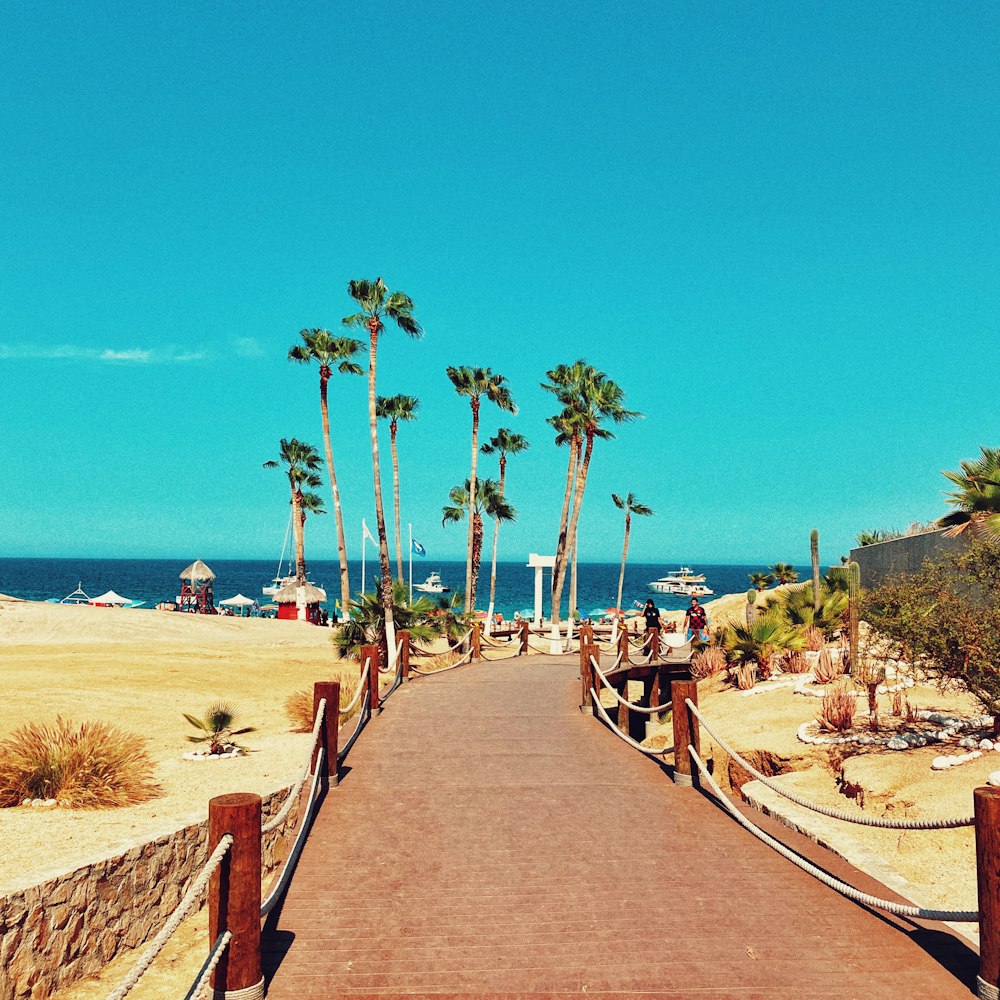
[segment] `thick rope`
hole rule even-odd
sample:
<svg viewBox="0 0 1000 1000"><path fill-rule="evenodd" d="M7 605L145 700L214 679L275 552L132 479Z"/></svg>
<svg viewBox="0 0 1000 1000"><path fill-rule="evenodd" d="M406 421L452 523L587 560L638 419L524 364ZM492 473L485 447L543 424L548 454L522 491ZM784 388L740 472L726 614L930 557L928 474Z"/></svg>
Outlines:
<svg viewBox="0 0 1000 1000"><path fill-rule="evenodd" d="M393 672L398 672L399 667L398 665L401 659L402 639L396 645L394 661L397 665L394 671L390 666L383 667L380 665L378 669L379 673L386 674Z"/></svg>
<svg viewBox="0 0 1000 1000"><path fill-rule="evenodd" d="M338 765L342 763L370 717L370 707L366 699L361 711L354 731L345 744L338 752Z"/></svg>
<svg viewBox="0 0 1000 1000"><path fill-rule="evenodd" d="M590 693L594 704L605 723L622 739L632 747L650 756L663 756L669 753L673 753L674 747L667 747L657 750L645 747L625 733L612 721L601 703L596 691L592 686Z"/></svg>
<svg viewBox="0 0 1000 1000"><path fill-rule="evenodd" d="M208 859L205 865L163 927L137 961L120 985L109 995L108 1000L123 1000L147 970L180 924L192 909L234 841L230 834L225 834Z"/></svg>
<svg viewBox="0 0 1000 1000"><path fill-rule="evenodd" d="M411 673L421 676L433 676L456 668L464 665L471 661L472 650L470 649L455 663L439 669L430 671L423 671L411 666Z"/></svg>
<svg viewBox="0 0 1000 1000"><path fill-rule="evenodd" d="M496 662L516 658L520 653L516 650L513 651L501 649L497 651L497 655L492 656L488 656L484 650L479 651L482 659L488 662Z"/></svg>
<svg viewBox="0 0 1000 1000"><path fill-rule="evenodd" d="M979 920L979 911L953 911L937 910L897 903L864 893L836 878L804 859L758 827L740 812L724 794L693 747L689 745L688 749L692 759L722 805L745 829L798 867L810 874L829 887L849 898L864 905L903 917L915 919L961 922L975 922Z"/></svg>
<svg viewBox="0 0 1000 1000"><path fill-rule="evenodd" d="M481 639L483 643L492 647L499 648L509 646L519 641L520 635L515 631L507 640L502 642L498 641L494 641L492 637L484 634Z"/></svg>
<svg viewBox="0 0 1000 1000"><path fill-rule="evenodd" d="M472 629L469 629L465 634L452 645L441 651L437 651L425 650L414 645L414 649L420 654L432 656L441 655L455 651L468 640L472 633Z"/></svg>
<svg viewBox="0 0 1000 1000"><path fill-rule="evenodd" d="M1000 1000L1000 989L995 985L989 983L977 975L977 995L980 1000Z"/></svg>
<svg viewBox="0 0 1000 1000"><path fill-rule="evenodd" d="M763 774L719 736L706 721L696 706L689 698L685 703L709 734L727 754L749 773L767 787L798 805L834 819L866 826L890 829L917 830L946 829L973 826L975 821L973 816L950 819L890 819L844 811L814 803L784 788L771 778Z"/></svg>
<svg viewBox="0 0 1000 1000"><path fill-rule="evenodd" d="M316 794L321 775L324 751L321 747L317 757L316 767L309 795L309 803L301 822L294 842L279 879L274 888L265 900L261 903L260 912L262 917L269 913L286 889L296 865L310 827L316 802Z"/></svg>
<svg viewBox="0 0 1000 1000"><path fill-rule="evenodd" d="M318 703L312 735L312 741L302 770L296 782L292 787L281 809L272 819L262 826L262 834L266 834L278 828L284 821L298 797L309 773L313 754L320 740L321 727L325 716L326 702L325 698Z"/></svg>
<svg viewBox="0 0 1000 1000"><path fill-rule="evenodd" d="M618 703L640 714L658 715L670 710L672 706L671 702L656 706L641 706L630 702L623 698L610 683L595 659L591 656L591 664L597 673L605 688L614 696ZM616 669L618 661L611 670Z"/></svg>
<svg viewBox="0 0 1000 1000"><path fill-rule="evenodd" d="M351 713L366 690L366 682L370 668L371 660L369 656L365 661L364 668L360 677L358 686L351 701L346 707L339 709L339 715L345 716Z"/></svg>
<svg viewBox="0 0 1000 1000"><path fill-rule="evenodd" d="M186 995L184 1000L198 1000L207 986L211 975L221 958L232 937L232 933L227 929L218 936L212 948L195 981Z"/></svg>

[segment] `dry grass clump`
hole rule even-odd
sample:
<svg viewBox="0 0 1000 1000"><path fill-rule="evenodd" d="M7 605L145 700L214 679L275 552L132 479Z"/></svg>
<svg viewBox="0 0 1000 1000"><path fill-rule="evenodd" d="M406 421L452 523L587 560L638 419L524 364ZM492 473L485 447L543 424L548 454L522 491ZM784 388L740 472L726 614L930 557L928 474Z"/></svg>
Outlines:
<svg viewBox="0 0 1000 1000"><path fill-rule="evenodd" d="M832 688L823 696L820 716L818 720L821 729L830 732L844 732L850 729L852 725L856 707L856 699L852 691L842 684L840 687Z"/></svg>
<svg viewBox="0 0 1000 1000"><path fill-rule="evenodd" d="M722 671L727 665L725 654L723 649L713 646L709 646L695 654L692 659L690 669L692 677L697 680L711 676Z"/></svg>
<svg viewBox="0 0 1000 1000"><path fill-rule="evenodd" d="M307 733L312 731L315 721L313 707L314 695L311 689L301 689L288 696L284 703L284 711L291 725L291 732ZM352 701L357 690L360 678L356 673L349 673L345 670L341 670L337 678L340 683L340 704L342 708ZM342 717L342 721L356 714L360 709L360 702L349 713Z"/></svg>
<svg viewBox="0 0 1000 1000"><path fill-rule="evenodd" d="M58 716L53 726L28 723L0 743L0 808L18 805L25 799L56 799L60 805L78 808L100 808L130 805L146 801L156 796L159 790L153 779L154 766L141 737L110 724L95 722L75 726Z"/></svg>
<svg viewBox="0 0 1000 1000"><path fill-rule="evenodd" d="M830 683L843 674L844 666L843 661L839 658L835 661L827 647L820 651L817 665L814 669L814 675L817 683L825 685Z"/></svg>
<svg viewBox="0 0 1000 1000"><path fill-rule="evenodd" d="M465 654L457 652L449 652L434 655L425 659L421 659L417 665L418 669L426 673L437 671L453 665L459 661Z"/></svg>

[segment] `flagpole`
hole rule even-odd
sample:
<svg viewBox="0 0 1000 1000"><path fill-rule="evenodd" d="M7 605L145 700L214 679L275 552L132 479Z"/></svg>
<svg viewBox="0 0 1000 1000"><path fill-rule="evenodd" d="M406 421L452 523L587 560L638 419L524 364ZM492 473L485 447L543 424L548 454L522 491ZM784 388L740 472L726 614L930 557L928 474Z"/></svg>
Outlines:
<svg viewBox="0 0 1000 1000"><path fill-rule="evenodd" d="M408 523L409 552L409 601L412 606L413 598L412 569L413 562L412 558L413 554L412 523Z"/></svg>

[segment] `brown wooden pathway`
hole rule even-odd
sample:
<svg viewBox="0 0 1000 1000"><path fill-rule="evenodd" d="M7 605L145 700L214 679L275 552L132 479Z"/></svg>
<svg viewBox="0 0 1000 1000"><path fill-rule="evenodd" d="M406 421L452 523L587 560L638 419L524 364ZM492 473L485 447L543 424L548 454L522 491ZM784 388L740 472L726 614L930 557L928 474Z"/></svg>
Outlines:
<svg viewBox="0 0 1000 1000"><path fill-rule="evenodd" d="M815 998L969 998L976 958L945 929L879 917L830 891L743 831L697 790L674 786L659 765L629 748L593 718L580 714L578 668L570 661L532 657L471 666L436 677L416 679L395 693L349 754L349 771L324 800L286 900L265 931L265 966L270 998L388 996L544 996L569 993L673 998L724 997L811 1000ZM864 889L877 884L786 830L781 838Z"/></svg>

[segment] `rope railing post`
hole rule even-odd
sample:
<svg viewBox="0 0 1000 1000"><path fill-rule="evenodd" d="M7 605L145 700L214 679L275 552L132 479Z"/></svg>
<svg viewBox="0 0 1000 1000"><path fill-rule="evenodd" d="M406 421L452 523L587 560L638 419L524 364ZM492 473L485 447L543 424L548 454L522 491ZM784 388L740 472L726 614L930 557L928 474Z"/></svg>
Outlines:
<svg viewBox="0 0 1000 1000"><path fill-rule="evenodd" d="M481 659L482 626L480 621L473 622L471 633L471 651L472 659L477 661Z"/></svg>
<svg viewBox="0 0 1000 1000"><path fill-rule="evenodd" d="M370 713L372 717L376 716L380 713L379 684L380 648L376 645L363 645L360 652L362 668L367 659L370 663L368 678L368 697Z"/></svg>
<svg viewBox="0 0 1000 1000"><path fill-rule="evenodd" d="M621 665L628 666L630 662L629 657L629 639L627 627L623 626L618 638L618 652L620 656Z"/></svg>
<svg viewBox="0 0 1000 1000"><path fill-rule="evenodd" d="M324 750L321 763L322 777L328 784L336 786L339 780L337 758L338 752L341 684L339 680L330 682L314 682L314 719L321 703L325 699L324 719L320 731L320 738L313 751L310 772L315 773L320 747Z"/></svg>
<svg viewBox="0 0 1000 1000"><path fill-rule="evenodd" d="M980 921L980 966L977 985L979 1000L995 1000L1000 990L1000 787L985 786L974 789L978 894Z"/></svg>
<svg viewBox="0 0 1000 1000"><path fill-rule="evenodd" d="M410 634L409 630L401 630L397 635L400 646L400 674L403 682L408 682L410 679L410 655L411 651Z"/></svg>
<svg viewBox="0 0 1000 1000"><path fill-rule="evenodd" d="M627 671L616 678L613 685L620 697L618 703L618 707L617 724L620 729L631 736L631 717L629 708L623 702L628 702L629 698L629 676Z"/></svg>
<svg viewBox="0 0 1000 1000"><path fill-rule="evenodd" d="M592 661L600 665L600 650L596 644L581 645L580 653L581 693L581 711L585 714L593 714L591 694L592 689L599 691L601 684L593 668Z"/></svg>
<svg viewBox="0 0 1000 1000"><path fill-rule="evenodd" d="M530 625L529 621L525 619L520 622L520 642L519 655L527 655L529 650L529 643Z"/></svg>
<svg viewBox="0 0 1000 1000"><path fill-rule="evenodd" d="M654 627L647 632L649 642L647 653L648 652L651 662L659 660L660 644L660 629Z"/></svg>
<svg viewBox="0 0 1000 1000"><path fill-rule="evenodd" d="M260 911L262 858L261 851L262 801L260 796L252 793L232 793L212 798L209 803L209 848L214 848L226 833L233 838L232 845L218 869L213 873L209 886L209 948L227 929L232 935L229 945L212 974L210 982L215 1000L238 996L243 1000L264 1000L264 980L262 972Z"/></svg>
<svg viewBox="0 0 1000 1000"><path fill-rule="evenodd" d="M675 784L689 786L695 783L689 746L693 746L700 755L700 733L698 721L686 703L688 698L697 708L697 682L693 680L673 680L671 684L672 716L675 753L675 767L673 779Z"/></svg>

